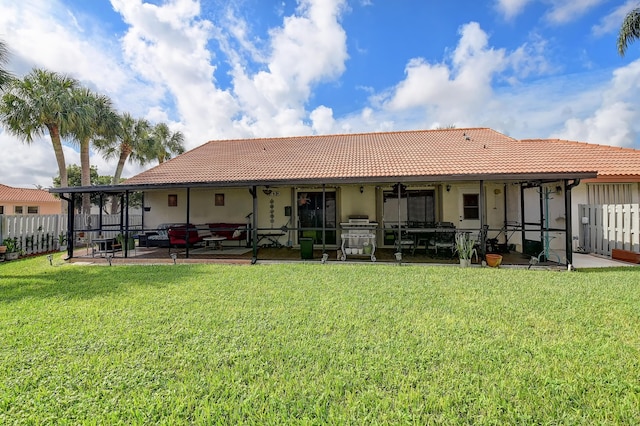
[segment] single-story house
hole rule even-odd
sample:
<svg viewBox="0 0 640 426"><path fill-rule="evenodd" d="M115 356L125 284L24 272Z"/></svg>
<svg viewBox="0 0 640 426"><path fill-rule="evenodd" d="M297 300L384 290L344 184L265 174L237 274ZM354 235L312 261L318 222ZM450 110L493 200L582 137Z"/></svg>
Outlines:
<svg viewBox="0 0 640 426"><path fill-rule="evenodd" d="M143 227L148 230L167 223L207 224L224 223L246 223L249 230L247 243L253 247L254 261L261 243L298 247L302 240L310 238L324 250L343 249L357 239L358 230L372 236L372 243L379 247L395 247L399 250L428 248L430 238L419 238L440 225L467 232L478 240L481 253L499 246L571 266L575 241L583 222L572 194L577 193L581 203L590 203L590 194L601 193L589 185L626 185L631 201L638 199L640 171L640 151L559 140L518 140L488 128L467 128L211 141L131 178L119 185L101 187L55 188L50 191L60 193L83 192L120 193L125 201L130 192L144 192ZM122 224L123 231L129 231L125 214ZM63 196L72 205L73 199Z"/></svg>
<svg viewBox="0 0 640 426"><path fill-rule="evenodd" d="M46 190L39 189L19 188L0 184L0 215L19 215L26 214L41 215L60 214L62 210L62 201Z"/></svg>

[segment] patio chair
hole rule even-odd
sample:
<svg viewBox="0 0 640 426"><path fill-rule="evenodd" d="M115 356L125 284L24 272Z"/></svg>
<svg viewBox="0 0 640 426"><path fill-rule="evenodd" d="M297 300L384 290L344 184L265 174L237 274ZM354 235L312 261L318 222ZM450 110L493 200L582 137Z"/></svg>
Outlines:
<svg viewBox="0 0 640 426"><path fill-rule="evenodd" d="M433 244L436 254L438 253L438 249L445 249L449 251L453 254L455 250L455 238L456 230L452 223L451 226L441 226L436 229L434 242Z"/></svg>
<svg viewBox="0 0 640 426"><path fill-rule="evenodd" d="M397 238L395 242L396 250L401 251L406 249L407 250L411 249L413 254L415 251L415 239L410 235L404 232L402 232L399 241Z"/></svg>

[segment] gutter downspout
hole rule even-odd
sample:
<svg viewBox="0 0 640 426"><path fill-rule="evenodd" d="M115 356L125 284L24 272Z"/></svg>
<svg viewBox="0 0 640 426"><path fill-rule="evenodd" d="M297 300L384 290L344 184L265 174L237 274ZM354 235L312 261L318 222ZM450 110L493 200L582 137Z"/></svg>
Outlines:
<svg viewBox="0 0 640 426"><path fill-rule="evenodd" d="M572 230L572 216L571 193L572 189L580 184L580 179L575 179L571 184L568 180L564 180L565 216L565 244L567 267L568 270L573 270L573 258L572 243L573 239Z"/></svg>

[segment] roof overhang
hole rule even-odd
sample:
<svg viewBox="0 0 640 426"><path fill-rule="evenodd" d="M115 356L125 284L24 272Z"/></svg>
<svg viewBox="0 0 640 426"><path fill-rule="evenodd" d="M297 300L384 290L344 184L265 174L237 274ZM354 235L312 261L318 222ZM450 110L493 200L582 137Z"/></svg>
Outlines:
<svg viewBox="0 0 640 426"><path fill-rule="evenodd" d="M319 185L325 184L329 185L352 184L394 184L398 182L409 183L455 182L474 181L498 181L529 182L533 181L544 182L550 182L568 179L592 179L597 177L597 172L542 173L512 174L476 174L413 176L391 176L334 178L312 179L294 179L247 181L186 182L173 182L154 184L127 184L96 186L57 188L49 188L50 193L93 193L118 194L126 192L194 188L240 188L256 186Z"/></svg>

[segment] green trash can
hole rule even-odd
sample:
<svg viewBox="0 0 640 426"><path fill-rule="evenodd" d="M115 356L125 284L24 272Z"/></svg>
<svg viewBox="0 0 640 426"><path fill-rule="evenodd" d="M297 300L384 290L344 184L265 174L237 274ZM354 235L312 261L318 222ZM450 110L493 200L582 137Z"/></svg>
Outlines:
<svg viewBox="0 0 640 426"><path fill-rule="evenodd" d="M301 259L313 259L313 238L299 238L300 245Z"/></svg>

